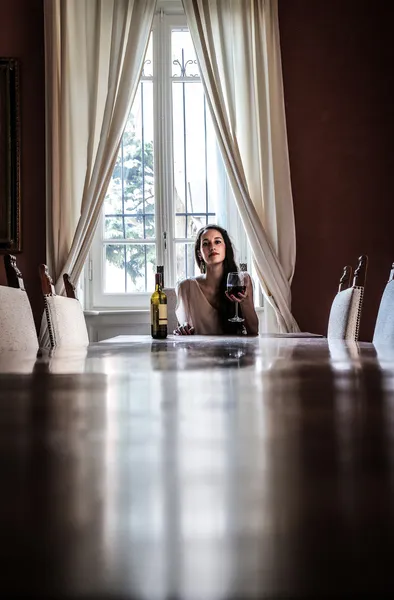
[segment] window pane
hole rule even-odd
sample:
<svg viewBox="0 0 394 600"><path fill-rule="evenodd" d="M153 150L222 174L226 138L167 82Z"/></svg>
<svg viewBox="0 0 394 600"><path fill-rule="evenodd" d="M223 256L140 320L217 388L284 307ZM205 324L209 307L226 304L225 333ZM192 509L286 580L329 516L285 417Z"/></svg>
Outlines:
<svg viewBox="0 0 394 600"><path fill-rule="evenodd" d="M129 239L140 239L145 237L144 232L144 220L143 216L138 216L132 217L125 218L126 237Z"/></svg>
<svg viewBox="0 0 394 600"><path fill-rule="evenodd" d="M119 214L126 218L125 223L124 239L144 239L146 232L143 227L145 214L154 215L155 211L154 184L153 110L153 86L152 81L141 81L123 135L121 145L112 177L105 201L104 208L106 216ZM111 233L106 228L113 228L114 224L112 220L105 218L105 238L111 238ZM151 232L148 237L152 237L152 221L149 221ZM118 232L120 220L116 222Z"/></svg>
<svg viewBox="0 0 394 600"><path fill-rule="evenodd" d="M206 110L206 121L207 143L207 164L208 196L208 213L216 213L219 202L224 199L218 194L222 193L224 179L227 181L227 176L225 166L220 151L209 110L207 105Z"/></svg>
<svg viewBox="0 0 394 600"><path fill-rule="evenodd" d="M154 277L156 269L156 250L154 244L131 244L121 245L107 244L105 248L106 262L105 260L104 289L105 293L126 293L145 292L153 290L154 286Z"/></svg>
<svg viewBox="0 0 394 600"><path fill-rule="evenodd" d="M206 198L207 185L206 160L206 128L204 95L202 85L200 82L184 84L185 90L185 118L186 140L186 151L185 156L189 205L188 211L198 213L207 211Z"/></svg>
<svg viewBox="0 0 394 600"><path fill-rule="evenodd" d="M150 208L148 212L154 212L154 185L153 162L154 158L153 149L153 96L152 83L144 81L140 85L123 136L123 182L124 188L123 192L125 203L125 212L140 214L145 212L147 202Z"/></svg>
<svg viewBox="0 0 394 600"><path fill-rule="evenodd" d="M191 239L195 239L197 233L202 226L207 224L207 218L205 215L201 216L194 215L192 216L188 216L187 219L187 225L188 223L187 232L187 238Z"/></svg>
<svg viewBox="0 0 394 600"><path fill-rule="evenodd" d="M208 142L207 133L207 119L205 102L202 83L193 81L191 82L173 82L173 116L174 166L175 204L177 212L208 212L207 195L209 184L207 177ZM214 143L215 137L209 141ZM213 163L211 170L215 168Z"/></svg>
<svg viewBox="0 0 394 600"><path fill-rule="evenodd" d="M189 31L185 29L172 30L171 42L172 60L172 77L199 77L199 71L194 48Z"/></svg>
<svg viewBox="0 0 394 600"><path fill-rule="evenodd" d="M198 273L197 267L195 262L194 251L194 243L176 243L176 281L179 281L187 277L191 277Z"/></svg>
<svg viewBox="0 0 394 600"><path fill-rule="evenodd" d="M151 238L155 237L155 220L154 215L146 215L145 218L145 237L147 238Z"/></svg>
<svg viewBox="0 0 394 600"><path fill-rule="evenodd" d="M185 238L186 236L186 217L177 215L175 221L175 237L180 238Z"/></svg>
<svg viewBox="0 0 394 600"><path fill-rule="evenodd" d="M175 207L177 212L186 212L186 198L187 182L185 178L185 151L184 138L185 134L183 116L183 91L182 84L178 82L173 85L173 153L174 169Z"/></svg>
<svg viewBox="0 0 394 600"><path fill-rule="evenodd" d="M217 145L210 117L208 113L203 89L198 70L190 34L187 30L173 30L172 35L172 109L173 135L174 213L176 238L193 239L199 228L207 223L216 221L216 207L218 167ZM194 267L188 258L186 246L182 249L177 245L177 273L194 273ZM223 165L219 163L221 170Z"/></svg>
<svg viewBox="0 0 394 600"><path fill-rule="evenodd" d="M104 293L125 293L125 247L122 245L114 245L106 245L105 250L105 254L104 283Z"/></svg>
<svg viewBox="0 0 394 600"><path fill-rule="evenodd" d="M181 215L176 215L175 224L176 226L175 237L178 238L194 239L198 230L208 222L206 214L200 215L193 215L195 214L187 216Z"/></svg>
<svg viewBox="0 0 394 600"><path fill-rule="evenodd" d="M142 239L154 237L155 229L154 215L150 216L138 216L125 218L125 223L126 237L129 239Z"/></svg>
<svg viewBox="0 0 394 600"><path fill-rule="evenodd" d="M121 161L118 157L114 171L108 187L107 192L104 203L104 215L117 214L121 214L123 209L122 198L122 192L121 169Z"/></svg>
<svg viewBox="0 0 394 600"><path fill-rule="evenodd" d="M105 217L105 226L104 235L105 239L120 239L124 238L123 219L122 217Z"/></svg>
<svg viewBox="0 0 394 600"><path fill-rule="evenodd" d="M155 284L156 260L156 249L154 244L127 244L127 263L126 267L127 271L127 287L126 291L130 293L153 291Z"/></svg>

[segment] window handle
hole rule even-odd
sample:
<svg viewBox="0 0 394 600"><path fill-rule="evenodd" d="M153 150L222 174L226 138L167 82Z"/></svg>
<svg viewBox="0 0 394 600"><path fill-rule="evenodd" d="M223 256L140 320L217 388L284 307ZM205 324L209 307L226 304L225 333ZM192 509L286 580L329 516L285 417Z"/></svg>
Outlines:
<svg viewBox="0 0 394 600"><path fill-rule="evenodd" d="M165 232L163 232L164 248L165 251L167 248L167 233Z"/></svg>

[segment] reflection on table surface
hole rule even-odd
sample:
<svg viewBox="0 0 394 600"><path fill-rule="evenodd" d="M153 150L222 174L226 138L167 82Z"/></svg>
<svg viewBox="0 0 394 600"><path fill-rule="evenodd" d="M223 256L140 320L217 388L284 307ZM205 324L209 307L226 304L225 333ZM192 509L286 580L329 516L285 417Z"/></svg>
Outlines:
<svg viewBox="0 0 394 600"><path fill-rule="evenodd" d="M143 335L93 345L83 350L53 351L37 357L0 354L0 399L1 487L0 504L2 591L6 599L23 593L42 598L221 598L346 597L357 594L392 595L392 559L394 548L394 373L394 352L368 344L330 343L321 338L171 338L157 342Z"/></svg>

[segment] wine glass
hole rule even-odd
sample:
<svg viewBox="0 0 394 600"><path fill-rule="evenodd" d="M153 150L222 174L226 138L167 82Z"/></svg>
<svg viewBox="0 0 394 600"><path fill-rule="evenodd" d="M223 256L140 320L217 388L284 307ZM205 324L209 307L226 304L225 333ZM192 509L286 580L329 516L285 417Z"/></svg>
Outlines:
<svg viewBox="0 0 394 600"><path fill-rule="evenodd" d="M244 294L246 290L246 277L247 273L243 271L238 272L232 272L228 273L227 280L227 292L230 296L232 294L237 297L238 293ZM228 319L229 321L239 323L244 321L244 319L238 316L238 304L236 301L235 306L235 316Z"/></svg>

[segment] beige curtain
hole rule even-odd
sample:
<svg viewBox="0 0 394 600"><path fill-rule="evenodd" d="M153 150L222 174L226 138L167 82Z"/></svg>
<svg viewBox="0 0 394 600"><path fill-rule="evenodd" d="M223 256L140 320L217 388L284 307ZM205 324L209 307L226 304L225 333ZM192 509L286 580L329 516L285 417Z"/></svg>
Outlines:
<svg viewBox="0 0 394 600"><path fill-rule="evenodd" d="M277 9L277 0L182 0L195 47L205 91L220 146L239 212L251 246L257 271L266 299L266 331L295 332L300 330L291 313L291 294L290 287L295 265L295 230L284 107Z"/></svg>
<svg viewBox="0 0 394 600"><path fill-rule="evenodd" d="M58 294L63 292L62 273L68 272L74 282L78 279L86 259L115 162L123 131L137 88L152 25L156 0L44 0L47 116L47 260Z"/></svg>

